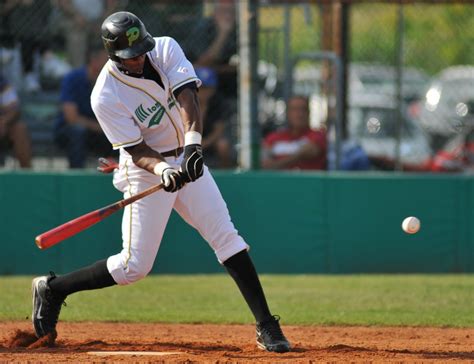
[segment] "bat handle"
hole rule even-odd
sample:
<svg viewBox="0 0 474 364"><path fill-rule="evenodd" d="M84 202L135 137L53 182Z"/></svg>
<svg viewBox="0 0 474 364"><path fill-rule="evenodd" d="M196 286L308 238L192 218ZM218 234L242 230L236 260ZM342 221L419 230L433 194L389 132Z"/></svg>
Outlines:
<svg viewBox="0 0 474 364"><path fill-rule="evenodd" d="M98 171L107 174L112 173L114 170L119 168L118 164L114 159L110 158L104 158L102 157L98 159L99 165L97 168Z"/></svg>

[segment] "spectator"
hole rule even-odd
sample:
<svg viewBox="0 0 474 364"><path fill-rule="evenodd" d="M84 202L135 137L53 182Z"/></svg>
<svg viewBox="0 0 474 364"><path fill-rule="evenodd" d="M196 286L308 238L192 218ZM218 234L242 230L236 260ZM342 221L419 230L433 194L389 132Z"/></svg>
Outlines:
<svg viewBox="0 0 474 364"><path fill-rule="evenodd" d="M112 152L111 146L104 135L95 117L91 107L90 100L92 89L103 65L107 62L107 53L101 48L93 49L89 52L87 65L83 67L76 69L67 74L63 80L61 87L61 94L60 98L62 111L55 126L55 138L58 145L62 148L66 149L70 168L84 168L88 150L92 150L103 156L110 156Z"/></svg>
<svg viewBox="0 0 474 364"><path fill-rule="evenodd" d="M182 42L190 36L189 28L194 28L197 21L202 19L200 18L202 5L200 1L179 1L181 2L166 1L130 0L124 10L132 13L139 17L147 26L147 30L156 37L164 35L170 36L179 42Z"/></svg>
<svg viewBox="0 0 474 364"><path fill-rule="evenodd" d="M12 143L15 156L19 163L21 168L31 168L31 146L26 124L20 120L20 115L19 100L15 89L9 84L5 78L0 75L0 144L4 145Z"/></svg>
<svg viewBox="0 0 474 364"><path fill-rule="evenodd" d="M206 164L211 167L220 168L230 168L235 167L235 157L232 150L230 119L232 115L232 108L227 104L225 99L218 93L216 93L217 81L217 73L211 68L196 67L195 70L198 78L202 81L202 85L199 89L198 95L201 109L201 115L203 115L203 137L202 146L206 153L204 153Z"/></svg>
<svg viewBox="0 0 474 364"><path fill-rule="evenodd" d="M326 169L326 136L324 132L312 130L309 123L309 99L303 96L292 96L287 103L287 128L269 134L264 140L262 148L262 168L267 169L317 169L322 170Z"/></svg>
<svg viewBox="0 0 474 364"><path fill-rule="evenodd" d="M219 81L218 92L229 97L235 98L237 93L237 75L236 66L231 64L231 60L237 53L237 38L235 16L235 2L231 0L217 0L212 17L203 19L190 34L192 35L184 45L184 49L187 56L195 66L208 67L212 68L217 72Z"/></svg>
<svg viewBox="0 0 474 364"><path fill-rule="evenodd" d="M21 51L23 78L23 91L32 92L40 90L39 70L40 54L50 47L52 39L52 34L50 30L49 24L52 11L52 6L49 0L38 1L32 0L4 0L0 7L1 22L3 25L2 40L2 45L13 48L19 43L21 44Z"/></svg>
<svg viewBox="0 0 474 364"><path fill-rule="evenodd" d="M119 6L118 0L56 0L56 4L65 15L64 31L66 39L66 46L68 57L68 63L77 68L82 66L87 62L86 57L90 39L95 39L100 28L104 17L114 12Z"/></svg>

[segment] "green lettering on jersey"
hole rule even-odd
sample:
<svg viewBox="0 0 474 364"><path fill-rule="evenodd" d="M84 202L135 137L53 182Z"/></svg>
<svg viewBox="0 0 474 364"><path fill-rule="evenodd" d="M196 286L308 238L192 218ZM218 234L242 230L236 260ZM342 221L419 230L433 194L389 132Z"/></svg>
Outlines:
<svg viewBox="0 0 474 364"><path fill-rule="evenodd" d="M159 124L163 116L165 111L163 107L160 107L157 112L153 115L149 123L148 127Z"/></svg>
<svg viewBox="0 0 474 364"><path fill-rule="evenodd" d="M149 115L149 113L148 113L144 110L143 105L139 104L141 105L135 110L135 114L139 120L143 123Z"/></svg>
<svg viewBox="0 0 474 364"><path fill-rule="evenodd" d="M145 109L141 103L134 112L136 116L141 123L145 123L149 116L152 115L149 122L148 127L159 124L166 110L157 102L157 103Z"/></svg>
<svg viewBox="0 0 474 364"><path fill-rule="evenodd" d="M132 46L133 42L139 38L140 32L138 28L137 27L133 27L129 29L128 29L126 33L127 38L128 40L129 46Z"/></svg>

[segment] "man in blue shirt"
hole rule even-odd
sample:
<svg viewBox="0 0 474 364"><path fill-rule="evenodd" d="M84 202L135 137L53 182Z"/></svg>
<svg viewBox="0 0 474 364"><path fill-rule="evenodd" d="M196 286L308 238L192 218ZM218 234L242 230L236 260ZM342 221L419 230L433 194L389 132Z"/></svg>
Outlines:
<svg viewBox="0 0 474 364"><path fill-rule="evenodd" d="M83 168L85 164L87 156L89 150L93 150L98 155L109 156L113 153L110 144L103 133L95 117L91 107L90 96L95 82L103 66L107 60L107 53L101 48L99 49L91 49L88 56L88 62L86 66L72 71L64 77L61 87L61 113L55 126L55 138L60 147L66 149L70 168Z"/></svg>

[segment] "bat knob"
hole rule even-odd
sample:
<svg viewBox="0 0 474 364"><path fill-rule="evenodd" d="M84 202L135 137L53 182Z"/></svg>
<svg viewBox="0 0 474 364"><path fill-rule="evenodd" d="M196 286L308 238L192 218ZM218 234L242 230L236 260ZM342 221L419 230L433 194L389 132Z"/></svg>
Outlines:
<svg viewBox="0 0 474 364"><path fill-rule="evenodd" d="M116 169L119 168L118 163L114 160L111 158L102 158L102 157L98 159L99 165L96 169L101 172L106 174L111 173Z"/></svg>

